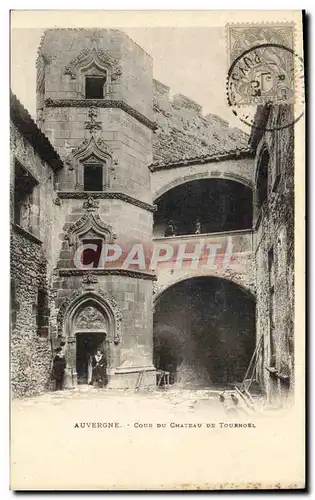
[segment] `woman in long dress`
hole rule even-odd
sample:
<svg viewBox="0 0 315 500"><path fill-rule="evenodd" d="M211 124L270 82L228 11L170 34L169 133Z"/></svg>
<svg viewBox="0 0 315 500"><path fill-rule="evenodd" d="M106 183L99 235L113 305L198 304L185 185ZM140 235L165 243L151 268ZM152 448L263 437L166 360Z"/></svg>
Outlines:
<svg viewBox="0 0 315 500"><path fill-rule="evenodd" d="M107 385L107 365L105 357L102 352L101 349L97 349L96 353L93 357L92 359L93 373L93 384L96 384L99 388L103 387Z"/></svg>

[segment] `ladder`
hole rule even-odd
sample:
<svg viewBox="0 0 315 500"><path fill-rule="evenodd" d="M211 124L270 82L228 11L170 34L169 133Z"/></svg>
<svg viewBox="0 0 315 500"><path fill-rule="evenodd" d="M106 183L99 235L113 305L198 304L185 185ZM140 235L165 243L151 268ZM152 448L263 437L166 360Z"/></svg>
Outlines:
<svg viewBox="0 0 315 500"><path fill-rule="evenodd" d="M243 380L239 388L236 386L234 387L234 391L230 391L232 400L235 406L239 405L241 402L246 408L238 408L247 413L247 410L254 411L255 413L255 402L249 391L249 390L254 378L259 358L258 354L262 345L263 337L262 335L257 343L245 375ZM224 395L225 391L220 395L220 401L225 405L225 399Z"/></svg>
<svg viewBox="0 0 315 500"><path fill-rule="evenodd" d="M144 369L142 370L138 373L137 381L136 382L135 391L139 391L139 389L141 385L145 371L147 370Z"/></svg>
<svg viewBox="0 0 315 500"><path fill-rule="evenodd" d="M261 348L263 339L263 335L261 335L259 340L256 345L254 352L251 359L245 375L240 387L240 391L243 393L249 394L249 390L254 378L257 365L258 364L259 356L258 356L260 348ZM252 372L250 378L249 377L250 372L252 369Z"/></svg>

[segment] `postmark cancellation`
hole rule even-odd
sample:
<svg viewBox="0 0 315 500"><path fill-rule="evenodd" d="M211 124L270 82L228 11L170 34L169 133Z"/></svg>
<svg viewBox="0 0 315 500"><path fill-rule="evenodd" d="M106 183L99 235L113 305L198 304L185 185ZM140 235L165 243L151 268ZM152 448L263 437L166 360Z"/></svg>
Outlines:
<svg viewBox="0 0 315 500"><path fill-rule="evenodd" d="M241 106L273 104L293 104L295 97L295 84L297 72L299 68L299 58L294 50L294 24L265 24L227 25L227 44L229 65L227 83L228 101L230 106Z"/></svg>

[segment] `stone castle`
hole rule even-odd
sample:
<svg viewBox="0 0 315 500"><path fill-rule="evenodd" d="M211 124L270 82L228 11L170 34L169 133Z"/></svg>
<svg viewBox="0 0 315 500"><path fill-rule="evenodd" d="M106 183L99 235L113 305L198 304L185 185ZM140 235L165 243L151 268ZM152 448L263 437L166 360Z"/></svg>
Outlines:
<svg viewBox="0 0 315 500"><path fill-rule="evenodd" d="M107 357L109 388L135 388L140 378L143 387L155 387L157 370L167 370L172 382L182 387L224 387L242 380L255 352L255 379L270 402L292 393L294 382L294 344L293 340L294 284L293 142L291 129L279 127L276 132L266 132L276 120L278 125L292 110L288 107L258 108L250 137L214 114L203 116L201 106L180 93L171 100L167 86L153 79L153 62L150 55L119 30L53 29L46 31L38 51L37 68L37 124L13 94L11 100L11 360L13 396L24 396L51 389L51 366L54 349L64 345L67 362L65 386L70 388L87 381L87 357L100 345ZM161 266L156 269L125 268L121 263L107 268L94 266L89 253L83 257L89 269L74 267L73 254L83 244L119 244L123 249L135 241L149 247L155 244L186 245L187 255L193 246L205 241L218 249L216 266ZM231 249L229 266L220 265L227 248Z"/></svg>

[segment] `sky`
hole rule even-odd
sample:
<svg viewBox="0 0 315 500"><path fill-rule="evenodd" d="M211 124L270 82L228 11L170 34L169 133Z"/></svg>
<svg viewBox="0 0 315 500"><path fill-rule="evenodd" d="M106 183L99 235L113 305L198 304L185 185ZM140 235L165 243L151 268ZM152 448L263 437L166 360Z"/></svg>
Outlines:
<svg viewBox="0 0 315 500"><path fill-rule="evenodd" d="M249 133L248 127L242 124L238 118L233 115L226 102L226 81L228 69L228 65L225 34L224 27L204 27L190 28L154 27L146 28L125 27L120 28L148 53L153 59L153 77L170 87L170 94L182 93L195 101L203 107L203 114L211 113L216 114L227 120L231 126L236 126ZM13 28L11 39L11 87L13 91L35 119L36 110L36 69L35 65L38 47L42 36L46 28Z"/></svg>

